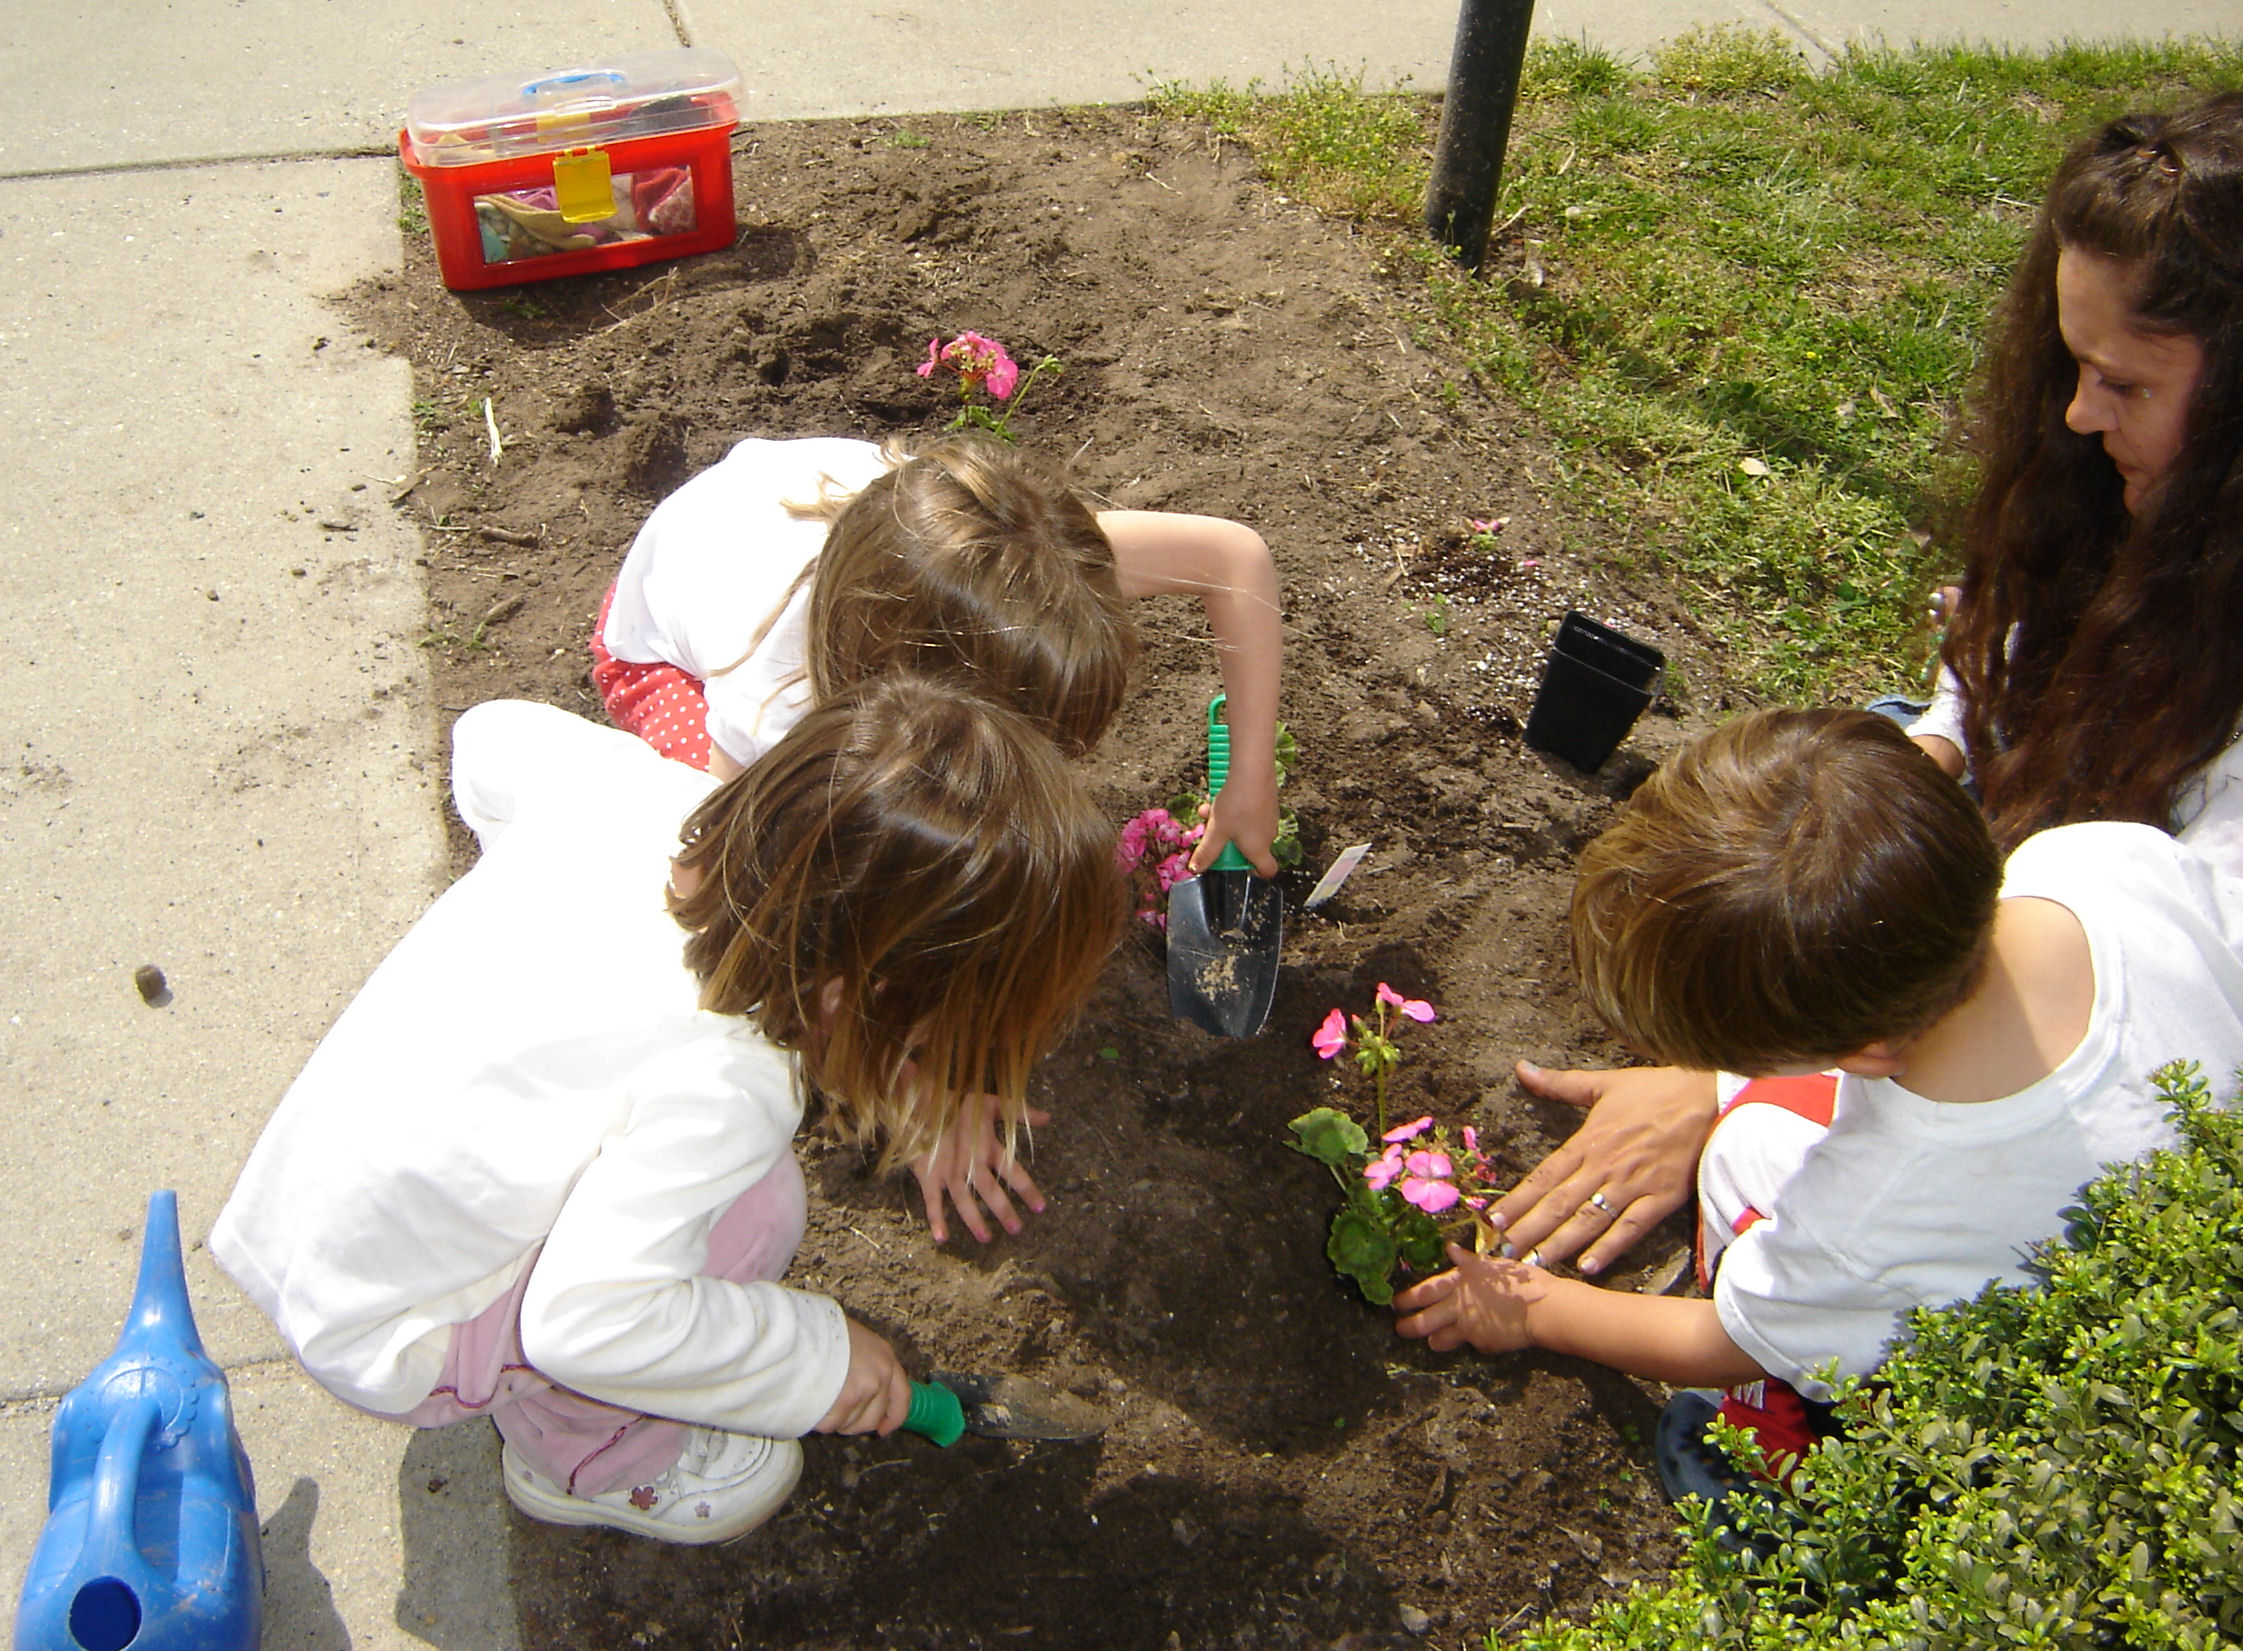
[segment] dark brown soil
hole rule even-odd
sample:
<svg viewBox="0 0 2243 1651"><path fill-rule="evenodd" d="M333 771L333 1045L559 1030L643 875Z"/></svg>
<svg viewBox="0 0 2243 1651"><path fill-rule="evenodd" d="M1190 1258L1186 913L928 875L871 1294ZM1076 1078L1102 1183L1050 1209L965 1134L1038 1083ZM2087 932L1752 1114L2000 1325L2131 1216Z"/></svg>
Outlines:
<svg viewBox="0 0 2243 1651"><path fill-rule="evenodd" d="M1566 1110L1520 1096L1509 1063L1604 1064L1616 1055L1574 994L1561 923L1572 853L1683 727L1664 699L1598 777L1524 748L1519 731L1558 615L1576 605L1664 647L1705 704L1718 682L1664 595L1607 578L1594 536L1548 503L1556 460L1534 428L1463 373L1417 316L1413 266L1257 183L1248 157L1188 125L1109 111L750 128L736 139L740 242L727 254L463 298L443 291L425 244L397 280L351 295L355 318L413 363L425 430L419 477L399 501L427 533L431 664L447 712L502 694L543 698L596 718L583 646L603 591L651 504L744 436L931 431L951 409L913 370L930 337L970 327L1065 365L1019 419L1025 441L1067 457L1104 502L1231 515L1261 528L1277 553L1288 609L1285 709L1303 755L1290 789L1306 838L1274 1016L1258 1038L1227 1042L1170 1019L1153 937L1117 956L1077 1034L1048 1061L1033 1169L1051 1204L1019 1239L932 1246L903 1183L875 1181L855 1156L806 1142L815 1209L796 1275L893 1339L909 1364L1029 1374L1110 1408L1112 1427L1093 1445L811 1439L806 1481L785 1515L740 1545L704 1552L516 1523L512 1577L527 1646L1238 1648L1472 1643L1659 1573L1674 1550L1647 1448L1658 1392L1560 1358L1431 1356L1332 1274L1321 1251L1335 1192L1323 1169L1286 1148L1288 1119L1336 1094L1308 1034L1333 1004L1363 1009L1381 979L1440 1006L1440 1022L1410 1031L1396 1104L1477 1125L1523 1171L1572 1125ZM1117 824L1194 780L1215 669L1195 607L1148 603L1142 680L1090 772ZM1364 840L1376 851L1336 900L1309 914L1297 902L1340 847ZM1623 1289L1679 1252L1674 1223L1640 1248ZM1468 544L1471 518L1508 518L1491 555ZM506 446L494 464L482 416L486 396Z"/></svg>

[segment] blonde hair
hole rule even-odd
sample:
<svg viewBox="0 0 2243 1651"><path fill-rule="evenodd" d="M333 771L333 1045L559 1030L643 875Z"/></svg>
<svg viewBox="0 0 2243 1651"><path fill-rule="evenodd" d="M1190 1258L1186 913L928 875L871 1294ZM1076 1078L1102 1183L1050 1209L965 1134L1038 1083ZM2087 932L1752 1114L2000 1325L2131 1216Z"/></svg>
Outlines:
<svg viewBox="0 0 2243 1651"><path fill-rule="evenodd" d="M808 674L814 699L829 699L853 684L901 668L954 677L1031 718L1071 756L1095 747L1119 709L1139 648L1121 589L1113 549L1090 507L1056 467L1000 441L974 434L936 438L910 449L891 443L892 468L855 493L787 506L798 515L829 518L828 538L807 576L810 582Z"/></svg>
<svg viewBox="0 0 2243 1651"><path fill-rule="evenodd" d="M1591 1003L1614 1029L1655 1060L1752 1076L1837 1058L1927 1029L1966 995L1979 972L1999 895L2002 862L1981 813L1957 784L1887 719L1857 710L1749 712L1699 738L1645 782L1580 860L1570 915L1575 966Z"/></svg>
<svg viewBox="0 0 2243 1651"><path fill-rule="evenodd" d="M958 691L958 685L903 672L860 684L810 713L755 765L714 792L686 822L675 916L690 933L684 957L702 985L702 1008L749 1017L770 1040L797 1052L839 1135L858 1144L884 1141L883 1166L918 1154L944 1132L969 1094L993 1095L1008 1134L1023 1116L1029 1072L1086 997L1123 929L1126 897L1114 865L1112 832L1048 737L1017 713Z"/></svg>

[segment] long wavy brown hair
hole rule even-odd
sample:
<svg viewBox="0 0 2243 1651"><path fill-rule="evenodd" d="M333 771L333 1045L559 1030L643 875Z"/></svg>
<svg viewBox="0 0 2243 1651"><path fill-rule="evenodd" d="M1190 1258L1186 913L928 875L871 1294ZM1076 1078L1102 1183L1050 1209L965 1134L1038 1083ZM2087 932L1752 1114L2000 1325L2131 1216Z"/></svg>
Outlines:
<svg viewBox="0 0 2243 1651"><path fill-rule="evenodd" d="M1023 1117L1029 1072L1083 1002L1122 931L1127 898L1113 859L1113 831L1047 733L1019 713L962 692L957 683L898 671L816 707L758 762L711 794L686 822L672 911L688 932L684 959L702 983L702 1008L747 1017L772 1041L793 1051L843 1139L885 1145L884 1164L915 1155L939 1138L970 1095L990 1095L1008 1132Z"/></svg>
<svg viewBox="0 0 2243 1651"><path fill-rule="evenodd" d="M2227 93L2175 114L2128 114L2076 144L2061 162L1997 318L1967 443L1978 464L1978 489L1961 522L1966 564L1961 609L1943 644L1943 660L1961 684L1967 737L1986 812L2004 849L2043 827L2083 819L2133 819L2171 829L2175 805L2190 780L2235 737L2243 707L2243 94ZM2125 509L2122 480L2094 437L2065 426L2079 371L2058 329L2056 259L2068 247L2117 261L2129 279L2135 325L2196 340L2204 357L2179 454L2133 515Z"/></svg>

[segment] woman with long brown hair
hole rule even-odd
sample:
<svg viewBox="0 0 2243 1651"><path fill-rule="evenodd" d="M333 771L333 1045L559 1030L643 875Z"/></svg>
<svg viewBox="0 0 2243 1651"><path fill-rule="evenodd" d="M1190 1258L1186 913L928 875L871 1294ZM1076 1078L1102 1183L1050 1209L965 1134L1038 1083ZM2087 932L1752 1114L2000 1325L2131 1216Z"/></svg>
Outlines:
<svg viewBox="0 0 2243 1651"><path fill-rule="evenodd" d="M2049 825L2092 819L2136 820L2174 830L2208 856L2243 874L2243 755L2235 746L2243 700L2243 93L2231 93L2176 114L2122 116L2074 147L2059 167L1996 324L1972 439L1980 483L1962 525L1967 562L1958 611L1944 642L1945 692L1912 731L1952 773L1968 762L2004 848Z"/></svg>
<svg viewBox="0 0 2243 1651"><path fill-rule="evenodd" d="M1961 524L1966 570L1944 649L1941 694L1909 733L1951 773L1972 772L1996 839L2005 851L2045 827L2092 819L2143 821L2170 830L2223 871L2243 872L2243 211L2243 93L2223 93L2172 114L2127 114L2075 144L2060 164L1995 322L1968 442L1978 483ZM1517 1074L1529 1091L1589 1109L1581 1128L1495 1207L1519 1257L1600 1271L1691 1195L1690 1171L1719 1105L1716 1075L1669 1068L1553 1072L1521 1061Z"/></svg>

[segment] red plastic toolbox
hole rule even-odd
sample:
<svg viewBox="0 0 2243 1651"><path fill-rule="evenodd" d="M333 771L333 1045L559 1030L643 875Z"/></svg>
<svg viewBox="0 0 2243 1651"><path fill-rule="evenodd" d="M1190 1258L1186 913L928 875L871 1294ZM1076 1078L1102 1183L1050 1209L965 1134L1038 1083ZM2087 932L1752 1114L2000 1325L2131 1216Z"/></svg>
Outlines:
<svg viewBox="0 0 2243 1651"><path fill-rule="evenodd" d="M443 281L454 290L472 290L642 264L726 247L736 238L728 138L737 123L738 72L724 54L700 48L618 56L604 66L450 83L414 95L399 140L401 161L422 186Z"/></svg>

